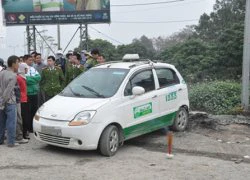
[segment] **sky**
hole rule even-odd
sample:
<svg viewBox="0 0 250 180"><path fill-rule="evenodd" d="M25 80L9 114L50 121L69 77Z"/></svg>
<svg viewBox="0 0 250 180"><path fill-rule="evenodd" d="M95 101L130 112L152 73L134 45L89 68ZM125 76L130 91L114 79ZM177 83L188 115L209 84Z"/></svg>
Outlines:
<svg viewBox="0 0 250 180"><path fill-rule="evenodd" d="M197 24L200 16L204 13L208 13L212 12L215 0L186 0L169 4L165 4L144 6L120 7L111 7L111 24L95 24L89 25L89 34L92 39L100 38L109 41L115 45L126 44L131 43L134 38L139 38L143 35L152 38L161 36L166 37L174 33L179 31L189 25ZM0 39L0 58L7 59L7 57L14 54L20 56L27 53L27 48L25 38L25 26L15 26L13 27L6 27L5 39ZM69 25L61 25L61 47L64 49L77 29L78 25L71 24ZM120 0L111 0L111 5L144 3L149 2L162 2L163 0ZM37 30L47 30L45 35L54 37L57 41L57 25L46 25L44 26L37 26ZM79 45L79 34L77 34L67 50L73 49ZM117 23L120 22L126 22L124 21L135 22L167 22L165 23L147 23L143 24L139 23ZM169 23L169 21L184 21L184 22ZM191 21L186 21L187 20L193 20Z"/></svg>

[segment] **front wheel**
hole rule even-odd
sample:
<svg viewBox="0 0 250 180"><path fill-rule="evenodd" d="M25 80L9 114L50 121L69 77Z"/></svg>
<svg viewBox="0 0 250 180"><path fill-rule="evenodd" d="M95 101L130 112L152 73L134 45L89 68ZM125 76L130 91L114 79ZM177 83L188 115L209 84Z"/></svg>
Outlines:
<svg viewBox="0 0 250 180"><path fill-rule="evenodd" d="M118 150L119 146L119 131L117 127L113 125L111 125L106 128L102 134L100 139L99 148L102 155L110 157L114 155L115 155Z"/></svg>
<svg viewBox="0 0 250 180"><path fill-rule="evenodd" d="M182 107L181 107L177 113L174 123L172 127L173 130L176 131L184 131L186 129L188 122L188 113L186 109Z"/></svg>

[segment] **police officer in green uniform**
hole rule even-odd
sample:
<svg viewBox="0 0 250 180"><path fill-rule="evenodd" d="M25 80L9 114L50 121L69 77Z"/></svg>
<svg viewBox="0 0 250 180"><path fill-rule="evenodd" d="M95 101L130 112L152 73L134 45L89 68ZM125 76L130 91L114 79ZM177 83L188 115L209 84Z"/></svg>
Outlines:
<svg viewBox="0 0 250 180"><path fill-rule="evenodd" d="M76 73L76 77L80 75L80 74L84 72L84 67L81 63L81 58L82 58L80 54L78 53L77 53L73 54L73 55L75 62Z"/></svg>
<svg viewBox="0 0 250 180"><path fill-rule="evenodd" d="M81 59L81 55L79 53L75 52L74 52L72 56L72 63L67 66L66 73L66 85L70 84L69 83L83 72L84 72L84 66L80 64Z"/></svg>
<svg viewBox="0 0 250 180"><path fill-rule="evenodd" d="M87 70L93 67L98 64L98 61L97 60L100 54L98 49L93 49L91 52L91 54L88 53L84 54L87 56L87 60L84 66L85 68L85 70Z"/></svg>
<svg viewBox="0 0 250 180"><path fill-rule="evenodd" d="M72 59L73 51L71 50L70 49L66 55L66 66L65 64L67 70L67 66L70 64L72 64L72 60L70 59ZM66 72L66 71L65 70L65 72Z"/></svg>
<svg viewBox="0 0 250 180"><path fill-rule="evenodd" d="M47 67L42 70L41 77L41 83L40 81L41 90L44 92L45 96L45 101L47 101L53 97L54 96L61 92L64 87L64 83L65 79L62 71L60 67L55 66L55 62L56 60L54 56L49 56L47 59L48 67Z"/></svg>

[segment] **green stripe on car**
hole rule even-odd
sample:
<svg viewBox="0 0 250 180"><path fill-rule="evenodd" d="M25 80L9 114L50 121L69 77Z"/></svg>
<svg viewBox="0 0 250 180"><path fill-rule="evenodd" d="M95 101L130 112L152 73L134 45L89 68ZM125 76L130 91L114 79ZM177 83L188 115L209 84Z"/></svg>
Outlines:
<svg viewBox="0 0 250 180"><path fill-rule="evenodd" d="M177 112L175 112L164 116L147 121L133 126L128 127L123 129L124 137L125 135L125 140L128 139L141 135L157 130L167 126L169 126L173 124L174 120L176 117Z"/></svg>

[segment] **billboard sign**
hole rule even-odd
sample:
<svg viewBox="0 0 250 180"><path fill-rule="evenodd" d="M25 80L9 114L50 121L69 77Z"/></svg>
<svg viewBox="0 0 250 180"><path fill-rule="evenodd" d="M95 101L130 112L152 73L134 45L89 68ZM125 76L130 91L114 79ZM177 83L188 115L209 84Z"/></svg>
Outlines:
<svg viewBox="0 0 250 180"><path fill-rule="evenodd" d="M110 23L110 0L1 0L3 8L5 12L6 25L28 25L51 24L69 24L100 23Z"/></svg>

